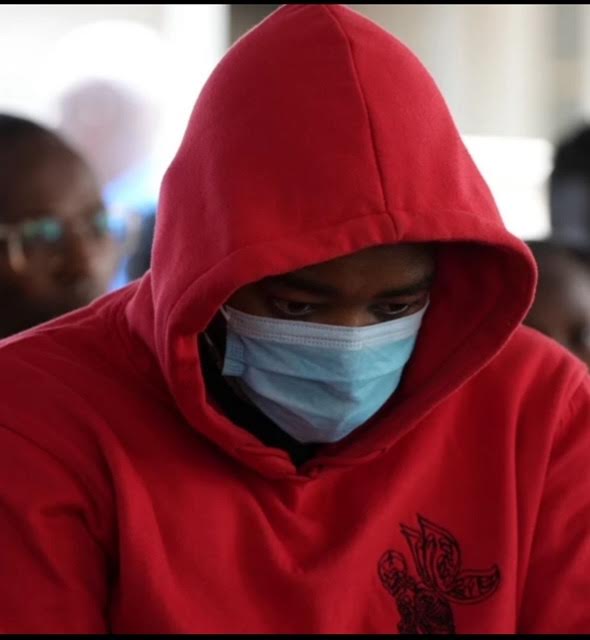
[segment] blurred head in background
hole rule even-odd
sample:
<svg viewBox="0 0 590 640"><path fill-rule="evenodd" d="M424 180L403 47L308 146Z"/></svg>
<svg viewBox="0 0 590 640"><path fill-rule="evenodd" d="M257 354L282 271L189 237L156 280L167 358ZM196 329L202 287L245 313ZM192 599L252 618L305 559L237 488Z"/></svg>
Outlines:
<svg viewBox="0 0 590 640"><path fill-rule="evenodd" d="M552 238L555 243L575 251L583 259L590 263L590 125L584 125L575 130L572 134L564 138L557 146L549 186Z"/></svg>
<svg viewBox="0 0 590 640"><path fill-rule="evenodd" d="M85 305L107 291L120 259L119 243L109 230L108 218L95 177L84 160L53 132L23 118L0 114L0 308L0 337L5 337Z"/></svg>
<svg viewBox="0 0 590 640"><path fill-rule="evenodd" d="M524 323L554 339L576 355L590 367L590 271L585 262L581 260L569 250L550 241L538 241L528 243L537 261L539 272L539 281L535 301Z"/></svg>
<svg viewBox="0 0 590 640"><path fill-rule="evenodd" d="M103 78L88 78L68 88L61 96L59 103L59 131L87 160L99 179L102 195L111 213L127 224L132 217L139 228L139 234L133 250L122 265L113 288L124 285L130 280L140 277L149 267L160 178L154 158L154 145L160 116L159 107L146 95L135 89L120 82Z"/></svg>
<svg viewBox="0 0 590 640"><path fill-rule="evenodd" d="M147 97L119 82L101 78L89 78L70 87L61 96L59 108L59 130L68 142L84 155L95 172L102 188L126 174L147 164L151 155L158 119L157 108Z"/></svg>

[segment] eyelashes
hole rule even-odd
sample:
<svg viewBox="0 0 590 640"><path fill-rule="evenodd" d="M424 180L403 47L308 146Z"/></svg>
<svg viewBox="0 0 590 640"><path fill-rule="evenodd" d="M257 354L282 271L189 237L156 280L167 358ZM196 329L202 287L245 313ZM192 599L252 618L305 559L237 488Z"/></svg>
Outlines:
<svg viewBox="0 0 590 640"><path fill-rule="evenodd" d="M280 312L286 316L293 317L304 317L316 311L320 305L298 302L275 298L271 300L272 305Z"/></svg>
<svg viewBox="0 0 590 640"><path fill-rule="evenodd" d="M304 318L318 311L325 305L319 304L301 302L277 298L271 298L271 305L284 316L290 318ZM390 319L403 316L414 306L419 303L385 303L372 306L371 309L376 316Z"/></svg>

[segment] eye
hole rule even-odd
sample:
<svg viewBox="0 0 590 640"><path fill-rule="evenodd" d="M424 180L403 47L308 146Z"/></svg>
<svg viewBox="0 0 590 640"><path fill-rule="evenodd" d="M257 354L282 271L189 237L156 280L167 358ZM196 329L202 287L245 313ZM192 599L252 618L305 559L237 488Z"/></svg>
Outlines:
<svg viewBox="0 0 590 640"><path fill-rule="evenodd" d="M408 303L383 303L373 307L378 314L390 317L397 317L402 315L408 311L412 305Z"/></svg>
<svg viewBox="0 0 590 640"><path fill-rule="evenodd" d="M273 298L271 301L274 307L281 313L286 316L293 317L304 317L312 313L316 310L317 305L307 303L299 302L276 298Z"/></svg>
<svg viewBox="0 0 590 640"><path fill-rule="evenodd" d="M22 236L26 243L36 243L51 244L58 241L62 238L64 231L62 222L56 219L47 217L25 223L22 228Z"/></svg>

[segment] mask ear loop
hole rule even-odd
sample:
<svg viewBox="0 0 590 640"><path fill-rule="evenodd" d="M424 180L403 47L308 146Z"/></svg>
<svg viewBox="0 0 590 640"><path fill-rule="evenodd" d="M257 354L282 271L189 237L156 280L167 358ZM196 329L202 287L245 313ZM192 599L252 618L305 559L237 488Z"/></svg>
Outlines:
<svg viewBox="0 0 590 640"><path fill-rule="evenodd" d="M220 351L205 329L202 333L208 347L215 360L216 365L225 382L236 395L244 402L252 406L255 406L248 396L242 390L239 379L231 376L224 376L222 372L224 365L224 359L221 355ZM219 309L219 311L226 321L229 324L230 314L222 305Z"/></svg>
<svg viewBox="0 0 590 640"><path fill-rule="evenodd" d="M206 343L209 348L210 352L213 356L217 367L220 372L222 371L224 364L224 360L218 347L209 335L206 329L201 333ZM219 310L227 323L228 317L222 305Z"/></svg>
<svg viewBox="0 0 590 640"><path fill-rule="evenodd" d="M224 359L218 346L214 341L208 334L207 330L202 331L202 335L208 346L214 358L219 371L222 372L224 364ZM229 323L230 315L223 305L218 310L226 321L226 325ZM227 325L226 328L227 331Z"/></svg>

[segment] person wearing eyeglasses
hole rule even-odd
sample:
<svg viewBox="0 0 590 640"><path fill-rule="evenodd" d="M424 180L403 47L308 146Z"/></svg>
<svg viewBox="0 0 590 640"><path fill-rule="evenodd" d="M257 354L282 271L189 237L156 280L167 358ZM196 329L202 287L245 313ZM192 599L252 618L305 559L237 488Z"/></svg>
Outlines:
<svg viewBox="0 0 590 640"><path fill-rule="evenodd" d="M0 114L0 308L0 338L9 336L81 307L107 292L121 256L120 240L104 207L96 180L86 162L55 133L27 119L7 114Z"/></svg>

